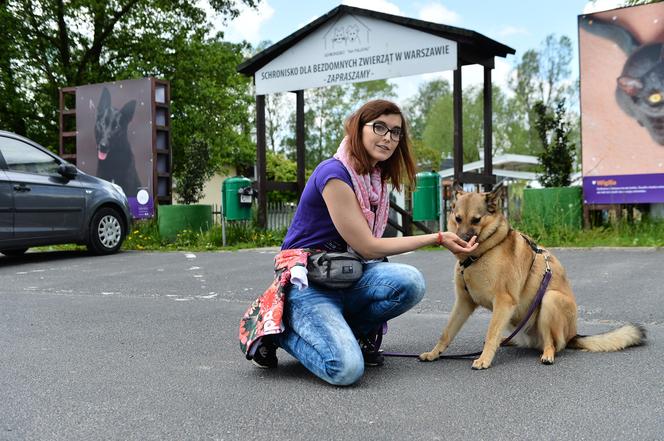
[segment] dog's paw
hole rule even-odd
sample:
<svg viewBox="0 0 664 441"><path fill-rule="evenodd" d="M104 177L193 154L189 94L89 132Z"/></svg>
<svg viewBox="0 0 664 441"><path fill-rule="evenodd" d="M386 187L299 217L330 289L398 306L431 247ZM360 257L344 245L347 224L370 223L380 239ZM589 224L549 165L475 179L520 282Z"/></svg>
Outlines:
<svg viewBox="0 0 664 441"><path fill-rule="evenodd" d="M554 358L552 357L548 357L543 355L540 359L541 363L545 365L553 365L554 363Z"/></svg>
<svg viewBox="0 0 664 441"><path fill-rule="evenodd" d="M481 357L473 361L472 365L472 369L476 370L487 369L491 366L491 361L487 361Z"/></svg>
<svg viewBox="0 0 664 441"><path fill-rule="evenodd" d="M419 355L418 359L421 361L434 361L440 357L440 353L436 351L432 351L430 352L425 352Z"/></svg>

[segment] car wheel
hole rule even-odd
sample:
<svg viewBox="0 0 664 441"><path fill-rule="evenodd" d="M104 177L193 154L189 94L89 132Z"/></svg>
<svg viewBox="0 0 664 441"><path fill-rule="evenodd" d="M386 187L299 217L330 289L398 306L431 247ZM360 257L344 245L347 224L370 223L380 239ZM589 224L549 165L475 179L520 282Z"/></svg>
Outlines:
<svg viewBox="0 0 664 441"><path fill-rule="evenodd" d="M126 233L120 214L116 210L106 207L99 210L94 214L90 226L88 244L88 249L94 254L100 255L114 253L118 251L125 237Z"/></svg>
<svg viewBox="0 0 664 441"><path fill-rule="evenodd" d="M4 254L4 255L13 257L22 255L26 252L28 248L22 248L20 249L16 249L0 250L0 253Z"/></svg>

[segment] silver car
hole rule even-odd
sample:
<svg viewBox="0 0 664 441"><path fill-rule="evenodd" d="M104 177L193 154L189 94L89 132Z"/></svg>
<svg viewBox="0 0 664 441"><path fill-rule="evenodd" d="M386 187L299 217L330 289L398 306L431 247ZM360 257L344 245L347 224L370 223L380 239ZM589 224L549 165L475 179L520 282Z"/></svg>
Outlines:
<svg viewBox="0 0 664 441"><path fill-rule="evenodd" d="M131 225L131 217L127 199L121 187L107 181L85 174L74 166L32 141L10 132L0 131L0 252L6 255L20 255L30 247L69 243L85 244L93 254L110 254L118 251Z"/></svg>

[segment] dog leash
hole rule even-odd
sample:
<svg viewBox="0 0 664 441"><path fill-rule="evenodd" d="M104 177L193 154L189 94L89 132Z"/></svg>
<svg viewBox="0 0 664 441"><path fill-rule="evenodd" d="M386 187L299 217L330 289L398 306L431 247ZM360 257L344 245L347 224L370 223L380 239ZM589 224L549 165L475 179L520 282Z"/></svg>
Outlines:
<svg viewBox="0 0 664 441"><path fill-rule="evenodd" d="M530 318L539 305L540 305L552 276L552 271L549 263L548 254L545 254L542 248L537 247L537 249L533 248L537 254L542 254L545 261L546 269L542 281L525 317L510 335L501 342L500 346L502 347L506 346L513 337L517 335ZM468 359L481 355L482 351L481 351L471 353L450 355L440 355L437 359ZM391 352L383 352L383 356L398 357L419 358L419 354L411 354ZM382 341L382 334L381 336L377 347L380 347L380 341Z"/></svg>

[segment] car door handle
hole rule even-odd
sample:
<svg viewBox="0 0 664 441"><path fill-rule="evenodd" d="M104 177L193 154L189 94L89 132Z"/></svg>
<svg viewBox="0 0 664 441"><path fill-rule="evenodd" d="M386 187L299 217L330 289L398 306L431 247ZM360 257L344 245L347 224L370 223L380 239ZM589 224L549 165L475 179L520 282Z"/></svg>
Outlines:
<svg viewBox="0 0 664 441"><path fill-rule="evenodd" d="M28 192L32 189L24 184L20 184L18 185L14 185L13 189L18 192Z"/></svg>

